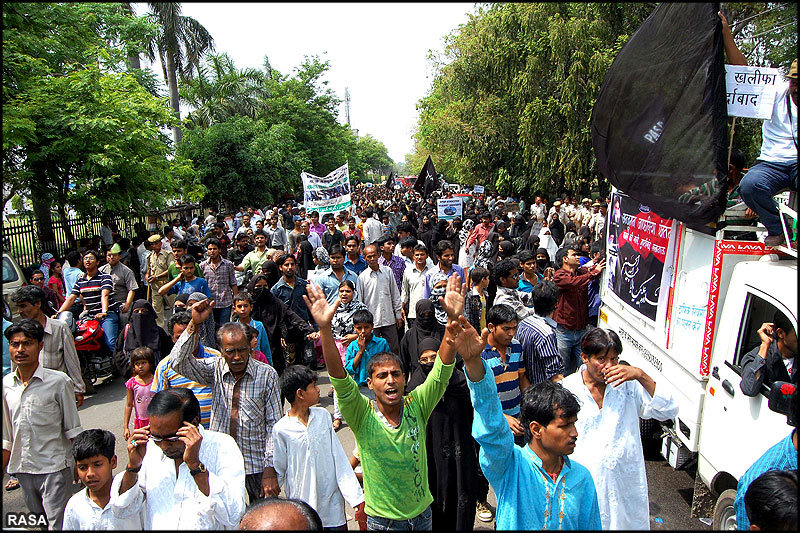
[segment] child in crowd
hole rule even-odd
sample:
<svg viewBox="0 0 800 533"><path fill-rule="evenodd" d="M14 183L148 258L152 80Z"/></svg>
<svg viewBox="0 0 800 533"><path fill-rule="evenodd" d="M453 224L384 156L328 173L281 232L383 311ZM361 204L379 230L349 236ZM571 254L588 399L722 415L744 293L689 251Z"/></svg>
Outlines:
<svg viewBox="0 0 800 533"><path fill-rule="evenodd" d="M251 296L247 291L243 290L235 294L233 308L232 321L241 323L251 326L257 330L257 339L255 348L264 355L267 363L272 365L272 355L268 337L262 322L251 317L253 309L253 301Z"/></svg>
<svg viewBox="0 0 800 533"><path fill-rule="evenodd" d="M320 391L317 382L317 374L307 367L300 365L293 365L286 368L279 381L282 394L291 405L286 415L276 423L273 430L274 448L273 459L279 485L283 486L286 497L303 500L317 511L325 529L346 529L347 519L344 506L345 502L355 509L357 520L362 518L364 506L364 494L341 444L332 429L331 416L323 407L312 407L319 402Z"/></svg>
<svg viewBox="0 0 800 533"><path fill-rule="evenodd" d="M76 461L77 474L85 488L70 498L64 511L63 530L142 530L143 524L139 514L122 519L115 517L110 503L119 496L119 490L124 470L112 477L113 470L117 465L117 457L115 453L115 437L111 432L100 429L88 429L76 436L72 444L72 452Z"/></svg>
<svg viewBox="0 0 800 533"><path fill-rule="evenodd" d="M196 260L191 254L186 253L177 260L177 264L181 267L179 275L158 289L158 293L162 296L168 294L191 294L197 292L203 293L210 298L211 294L208 283L204 278L196 276Z"/></svg>
<svg viewBox="0 0 800 533"><path fill-rule="evenodd" d="M359 386L360 391L368 397L374 400L374 393L368 388L367 381L368 377L367 366L370 359L375 355L385 352L391 352L388 342L384 338L373 336L374 320L372 313L366 308L353 313L353 322L354 332L358 335L355 342L351 342L347 347L345 369Z"/></svg>
<svg viewBox="0 0 800 533"><path fill-rule="evenodd" d="M251 357L256 360L264 363L269 364L264 353L258 350L258 331L252 325L246 324L244 325L248 332L248 338L250 342L251 348Z"/></svg>
<svg viewBox="0 0 800 533"><path fill-rule="evenodd" d="M469 276L472 287L465 300L465 316L476 331L482 332L487 326L486 318L487 306L487 293L486 291L490 281L489 272L486 268L480 267L474 267L470 272Z"/></svg>
<svg viewBox="0 0 800 533"><path fill-rule="evenodd" d="M123 425L123 437L127 441L131 433L129 425L132 412L135 411L134 430L149 425L149 419L147 413L147 408L152 397L155 393L151 391L151 385L153 380L155 367L155 356L152 349L146 346L134 349L129 357L133 376L125 383L127 394Z"/></svg>

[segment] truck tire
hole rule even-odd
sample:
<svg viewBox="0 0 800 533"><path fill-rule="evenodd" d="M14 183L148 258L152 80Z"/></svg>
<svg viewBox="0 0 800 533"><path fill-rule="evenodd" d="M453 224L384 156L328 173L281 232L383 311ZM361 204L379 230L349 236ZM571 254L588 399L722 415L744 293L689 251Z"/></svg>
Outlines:
<svg viewBox="0 0 800 533"><path fill-rule="evenodd" d="M736 496L736 489L727 489L721 493L717 500L714 509L712 530L737 530L736 515L734 507L734 503Z"/></svg>

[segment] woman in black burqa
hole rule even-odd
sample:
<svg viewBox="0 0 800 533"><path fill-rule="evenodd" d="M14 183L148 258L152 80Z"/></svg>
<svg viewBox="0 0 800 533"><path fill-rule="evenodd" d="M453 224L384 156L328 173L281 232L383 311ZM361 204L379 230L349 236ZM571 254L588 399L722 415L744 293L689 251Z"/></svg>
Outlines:
<svg viewBox="0 0 800 533"><path fill-rule="evenodd" d="M123 329L122 334L118 336L114 357L114 361L122 376L130 376L130 363L129 358L132 351L139 347L148 347L152 349L155 355L155 362L157 363L169 354L173 346L171 335L158 325L156 321L156 312L150 303L143 298L135 301L131 308L131 312L127 323Z"/></svg>
<svg viewBox="0 0 800 533"><path fill-rule="evenodd" d="M251 316L257 320L261 321L267 333L272 353L273 365L278 374L282 374L286 366L286 361L281 339L288 343L302 343L306 335L313 332L312 327L289 308L279 299L271 293L268 279L265 274L259 273L252 278L248 285L248 291L253 297L253 311Z"/></svg>
<svg viewBox="0 0 800 533"><path fill-rule="evenodd" d="M471 434L473 411L461 357L457 355L454 369L444 395L432 412L426 426L426 444L429 487L434 499L432 506L432 530L472 530L476 514L478 462L475 444ZM442 339L435 337L425 337L417 345L417 352L411 356L411 369L407 390L411 391L422 384L428 376L433 364L422 364L419 360L420 354L438 351Z"/></svg>

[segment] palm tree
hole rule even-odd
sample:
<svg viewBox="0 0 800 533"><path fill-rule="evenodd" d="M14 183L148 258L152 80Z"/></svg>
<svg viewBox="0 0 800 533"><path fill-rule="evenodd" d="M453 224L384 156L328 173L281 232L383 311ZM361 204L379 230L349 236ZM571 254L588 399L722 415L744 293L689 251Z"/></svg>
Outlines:
<svg viewBox="0 0 800 533"><path fill-rule="evenodd" d="M195 109L187 117L192 125L206 128L215 123L224 121L233 116L247 116L256 120L263 107L263 100L268 97L267 78L265 73L257 69L237 70L231 58L226 53L208 55L204 65L200 65L197 75L183 84L179 97Z"/></svg>
<svg viewBox="0 0 800 533"><path fill-rule="evenodd" d="M170 104L176 117L180 120L180 104L178 86L178 76L183 80L189 79L200 66L200 60L205 53L214 49L214 41L207 29L194 18L181 15L181 4L174 2L148 2L152 15L161 29L157 38L148 44L146 52L149 59L154 62L156 55L160 58L165 81L169 92ZM176 125L173 131L176 146L180 143L182 135L180 126Z"/></svg>

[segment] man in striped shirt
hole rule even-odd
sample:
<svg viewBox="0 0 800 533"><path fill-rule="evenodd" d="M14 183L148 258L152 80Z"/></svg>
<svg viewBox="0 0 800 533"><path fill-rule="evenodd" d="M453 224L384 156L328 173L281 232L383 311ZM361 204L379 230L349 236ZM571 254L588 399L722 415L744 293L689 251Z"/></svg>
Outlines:
<svg viewBox="0 0 800 533"><path fill-rule="evenodd" d="M192 320L177 341L170 354L171 368L181 374L199 383L209 385L212 391L212 401L211 430L229 434L238 444L245 461L245 486L251 502L262 497L277 496L280 491L273 463L273 445L272 431L275 424L283 415L282 403L279 396L278 375L274 368L251 357L251 347L247 330L244 324L232 322L223 325L217 332L217 340L221 349L222 357L201 360L192 356L198 341L198 329L211 316L214 301L203 300L192 306Z"/></svg>
<svg viewBox="0 0 800 533"><path fill-rule="evenodd" d="M210 386L201 384L191 380L178 373L170 367L170 356L163 358L157 365L151 387L151 391L155 393L168 388L186 388L192 390L199 402L201 411L201 423L205 429L210 429L210 423L212 403L212 391ZM167 330L172 338L175 343L191 321L191 314L185 310L172 315L168 321ZM194 355L198 359L210 359L221 355L219 351L202 346L198 342Z"/></svg>
<svg viewBox="0 0 800 533"><path fill-rule="evenodd" d="M514 337L517 330L518 322L517 314L512 307L504 304L498 304L491 307L487 313L487 326L489 333L487 344L481 355L493 372L504 415L514 435L518 445L524 445L524 429L518 419L520 411L521 391L531 384L527 378L522 356L522 346Z"/></svg>
<svg viewBox="0 0 800 533"><path fill-rule="evenodd" d="M533 286L532 297L535 314L524 319L519 324L515 338L522 345L522 356L527 378L531 385L549 380L556 381L563 379L563 364L557 344L556 332L557 324L552 318L558 299L558 288L553 281L544 280Z"/></svg>

